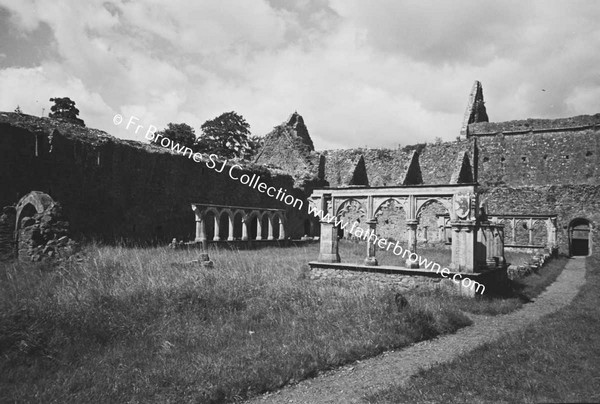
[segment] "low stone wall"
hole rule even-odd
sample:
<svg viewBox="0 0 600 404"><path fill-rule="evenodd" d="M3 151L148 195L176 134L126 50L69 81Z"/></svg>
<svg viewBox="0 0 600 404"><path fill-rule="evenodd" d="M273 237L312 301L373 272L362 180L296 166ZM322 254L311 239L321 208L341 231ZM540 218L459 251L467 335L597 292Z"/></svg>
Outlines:
<svg viewBox="0 0 600 404"><path fill-rule="evenodd" d="M315 268L310 270L310 279L315 280L339 280L355 282L372 285L379 287L388 288L401 291L405 291L420 288L424 288L437 289L442 288L453 293L457 292L457 286L450 279L435 278L420 276L397 274L391 274L357 271L344 270L328 268Z"/></svg>

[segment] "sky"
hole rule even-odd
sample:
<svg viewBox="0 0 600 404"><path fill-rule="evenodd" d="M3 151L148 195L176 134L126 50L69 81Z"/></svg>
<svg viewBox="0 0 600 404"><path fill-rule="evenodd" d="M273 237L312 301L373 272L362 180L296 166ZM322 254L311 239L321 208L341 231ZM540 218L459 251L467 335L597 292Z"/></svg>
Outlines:
<svg viewBox="0 0 600 404"><path fill-rule="evenodd" d="M169 122L190 124L199 135L201 123L232 110L246 118L253 135L264 135L296 111L303 116L317 150L356 147L380 148L457 138L474 80L482 81L489 121L561 117L600 113L600 0L528 1L471 0L435 1L419 0L144 0L137 1L57 0L0 0L0 111L13 111L18 104L24 113L47 117L52 97L71 97L87 125L121 138L145 141L141 132L151 125L163 129ZM131 115L136 117L142 131L124 128ZM112 120L119 113L125 121L117 126Z"/></svg>

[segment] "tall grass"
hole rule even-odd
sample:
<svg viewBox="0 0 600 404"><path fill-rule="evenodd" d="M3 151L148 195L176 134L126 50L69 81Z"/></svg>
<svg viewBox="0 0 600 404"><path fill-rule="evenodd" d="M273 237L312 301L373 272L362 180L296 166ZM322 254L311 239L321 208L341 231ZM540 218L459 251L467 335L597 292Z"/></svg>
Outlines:
<svg viewBox="0 0 600 404"><path fill-rule="evenodd" d="M273 389L291 381L313 376L319 371L416 341L449 332L468 324L469 320L456 309L448 307L442 301L415 294L408 296L409 306L403 310L396 306L394 291L338 282L313 282L308 280L306 263L317 255L317 246L251 251L210 251L216 267L208 269L189 262L198 257L196 251L176 251L163 248L129 248L92 245L86 248L86 261L55 270L43 264L9 264L0 271L0 382L3 398L9 401L106 402L213 402L230 401Z"/></svg>

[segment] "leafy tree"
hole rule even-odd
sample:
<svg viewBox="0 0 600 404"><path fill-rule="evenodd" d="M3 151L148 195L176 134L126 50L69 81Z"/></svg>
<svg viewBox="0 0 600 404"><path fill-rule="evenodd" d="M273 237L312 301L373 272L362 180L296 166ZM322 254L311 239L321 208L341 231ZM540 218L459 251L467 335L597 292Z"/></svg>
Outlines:
<svg viewBox="0 0 600 404"><path fill-rule="evenodd" d="M248 137L248 141L249 149L246 154L245 158L249 159L257 153L259 149L263 146L264 142L264 137L262 136L252 135Z"/></svg>
<svg viewBox="0 0 600 404"><path fill-rule="evenodd" d="M177 124L173 123L168 123L167 128L157 133L170 139L174 142L186 147L194 148L194 145L196 141L196 137L195 130L190 126L184 123ZM155 135L155 139L159 138Z"/></svg>
<svg viewBox="0 0 600 404"><path fill-rule="evenodd" d="M15 108L14 112L18 114L22 114L23 113L19 105L18 104L16 108Z"/></svg>
<svg viewBox="0 0 600 404"><path fill-rule="evenodd" d="M85 123L82 119L78 118L79 110L75 106L75 102L67 97L60 98L49 98L50 101L54 102L54 104L51 108L51 112L48 117L76 124L85 127Z"/></svg>
<svg viewBox="0 0 600 404"><path fill-rule="evenodd" d="M248 139L250 132L250 126L242 116L233 111L222 114L214 119L206 121L201 127L202 133L197 143L197 149L202 152L207 152L214 153L223 158L243 158L250 152L251 148Z"/></svg>

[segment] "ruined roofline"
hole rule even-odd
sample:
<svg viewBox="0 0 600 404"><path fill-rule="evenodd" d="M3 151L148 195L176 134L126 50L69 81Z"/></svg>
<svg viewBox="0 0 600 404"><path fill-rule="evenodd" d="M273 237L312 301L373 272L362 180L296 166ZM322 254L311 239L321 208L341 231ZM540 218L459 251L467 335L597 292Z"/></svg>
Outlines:
<svg viewBox="0 0 600 404"><path fill-rule="evenodd" d="M575 131L589 129L600 129L600 113L593 115L581 115L572 117L553 119L532 119L497 122L485 122L469 124L467 135L468 137L477 136L493 136L500 133L507 135L512 135L532 133Z"/></svg>
<svg viewBox="0 0 600 404"><path fill-rule="evenodd" d="M138 150L153 155L166 155L189 159L181 154L166 147L152 145L144 137L145 132L140 131L138 135L142 141L117 138L101 130L82 126L46 117L40 117L24 114L0 111L0 136L10 133L4 129L8 127L26 131L33 135L40 135L50 139L56 135L69 140L85 143L101 151L105 147L125 147ZM260 164L242 160L236 160L236 164L241 165L244 169L259 170L265 170L273 174L290 175L283 170L267 168ZM206 161L210 153L199 153ZM219 161L226 160L219 157ZM232 164L232 158L228 164Z"/></svg>
<svg viewBox="0 0 600 404"><path fill-rule="evenodd" d="M456 188L472 186L480 186L479 182L473 182L469 183L454 183L432 184L403 185L372 186L350 185L346 186L326 187L318 187L314 190L336 190L359 189L367 188L372 189L385 189L408 188L436 188L451 187Z"/></svg>

